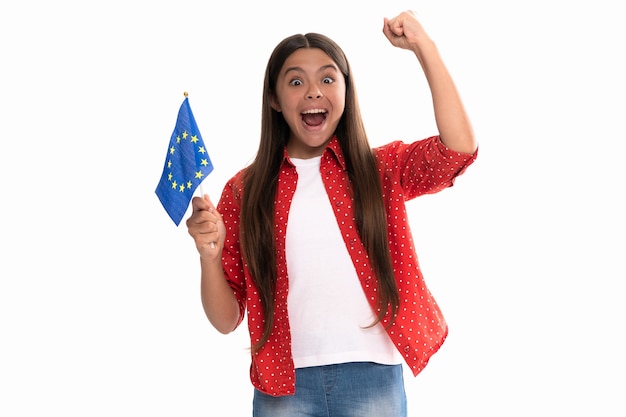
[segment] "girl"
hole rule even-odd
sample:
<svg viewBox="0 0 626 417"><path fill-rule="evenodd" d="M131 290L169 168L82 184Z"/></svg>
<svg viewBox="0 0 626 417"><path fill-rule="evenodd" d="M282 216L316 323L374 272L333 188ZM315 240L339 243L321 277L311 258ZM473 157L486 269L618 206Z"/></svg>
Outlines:
<svg viewBox="0 0 626 417"><path fill-rule="evenodd" d="M369 145L361 117L350 66L341 48L321 34L292 35L278 44L270 57L265 74L260 145L255 160L226 183L216 210L207 195L194 198L187 226L201 257L201 299L208 319L220 333L232 332L246 316L252 345L250 376L254 388L253 415L258 417L305 416L407 416L402 367L404 361L416 376L447 337L447 325L419 270L404 204L407 200L452 186L454 181L476 158L477 144L456 88L433 42L410 10L384 21L383 33L393 46L414 52L429 83L439 135L408 144L398 141L373 149Z"/></svg>

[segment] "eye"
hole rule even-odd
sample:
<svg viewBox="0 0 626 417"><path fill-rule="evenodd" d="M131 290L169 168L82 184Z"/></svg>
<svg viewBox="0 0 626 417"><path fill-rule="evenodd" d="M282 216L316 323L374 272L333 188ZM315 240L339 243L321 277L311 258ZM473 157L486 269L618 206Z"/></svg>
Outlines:
<svg viewBox="0 0 626 417"><path fill-rule="evenodd" d="M324 77L322 81L325 84L330 84L334 83L334 79L331 77Z"/></svg>
<svg viewBox="0 0 626 417"><path fill-rule="evenodd" d="M302 85L302 81L299 79L294 79L289 82L289 85L296 86Z"/></svg>

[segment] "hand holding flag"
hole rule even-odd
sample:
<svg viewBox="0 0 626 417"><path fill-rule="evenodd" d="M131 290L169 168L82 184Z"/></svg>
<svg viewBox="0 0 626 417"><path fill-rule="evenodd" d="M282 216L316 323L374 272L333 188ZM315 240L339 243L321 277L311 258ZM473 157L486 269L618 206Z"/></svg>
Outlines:
<svg viewBox="0 0 626 417"><path fill-rule="evenodd" d="M213 166L205 146L188 101L186 92L185 98L179 110L175 128L171 136L162 175L156 188L155 192L169 216L174 222L178 226L187 209L195 191L205 177L213 171Z"/></svg>

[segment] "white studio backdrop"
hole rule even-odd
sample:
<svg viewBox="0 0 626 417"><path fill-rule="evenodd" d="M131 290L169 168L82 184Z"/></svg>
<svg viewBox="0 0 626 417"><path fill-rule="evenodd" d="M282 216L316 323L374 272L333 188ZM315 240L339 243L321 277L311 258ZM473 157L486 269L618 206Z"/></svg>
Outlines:
<svg viewBox="0 0 626 417"><path fill-rule="evenodd" d="M416 140L436 133L429 92L417 60L408 52L392 48L382 34L382 19L413 8L437 44L457 83L474 124L481 150L477 161L452 189L408 203L423 272L449 323L451 336L418 378L405 374L410 416L520 416L583 415L624 416L624 316L624 172L619 163L624 140L624 30L616 2L533 1L517 4L493 1L367 1L355 3L322 0L314 3L233 1L208 4L200 1L13 2L0 5L2 69L0 80L0 134L2 138L2 176L0 290L0 416L250 416L252 391L248 376L247 330L244 325L228 337L217 333L204 317L199 296L199 264L196 249L184 226L175 227L154 194L184 90L189 92L189 101L216 169L202 184L216 203L226 180L252 159L258 145L262 84L266 61L275 45L288 35L313 31L327 34L343 47L353 68L365 122L373 146L397 139Z"/></svg>

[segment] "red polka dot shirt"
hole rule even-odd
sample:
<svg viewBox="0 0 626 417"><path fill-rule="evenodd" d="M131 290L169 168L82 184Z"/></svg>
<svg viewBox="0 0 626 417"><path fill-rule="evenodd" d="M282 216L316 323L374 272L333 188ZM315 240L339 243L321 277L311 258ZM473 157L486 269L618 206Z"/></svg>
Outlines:
<svg viewBox="0 0 626 417"><path fill-rule="evenodd" d="M396 141L375 149L387 214L389 245L401 303L397 318L387 330L389 336L415 376L423 370L430 358L441 346L447 335L447 325L438 305L426 286L416 255L405 206L405 202L421 195L435 193L453 185L455 178L474 162L477 152L471 155L452 151L441 142L438 135L409 144ZM285 152L277 187L275 215L275 236L278 273L276 286L274 328L269 339L260 350L252 355L250 376L253 386L267 394L276 396L293 394L295 390L295 372L292 356L287 301L289 283L285 251L285 242L288 213L297 182L297 172ZM240 324L246 315L252 345L260 339L263 332L264 318L259 295L241 254L239 243L239 224L242 184L240 171L225 185L218 207L227 229L222 261L227 279L237 298L240 309ZM320 172L340 229L364 291L373 309L377 310L377 284L367 253L358 235L350 192L350 183L346 172L344 158L337 139L333 138L322 155ZM389 324L386 318L382 324Z"/></svg>

